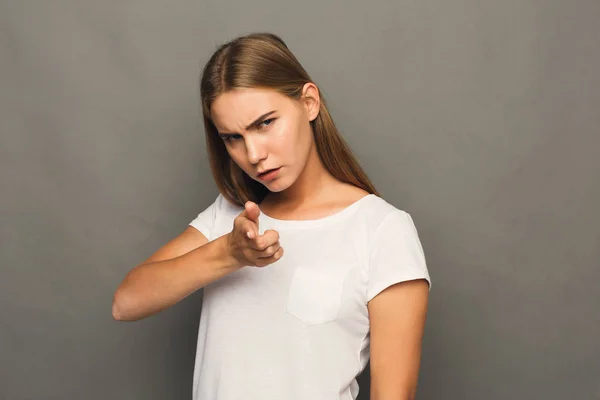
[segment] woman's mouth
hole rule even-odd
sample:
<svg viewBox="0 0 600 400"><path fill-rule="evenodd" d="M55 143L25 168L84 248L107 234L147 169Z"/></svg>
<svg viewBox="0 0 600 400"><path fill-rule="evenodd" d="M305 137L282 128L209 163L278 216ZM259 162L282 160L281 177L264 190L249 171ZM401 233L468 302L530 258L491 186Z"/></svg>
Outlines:
<svg viewBox="0 0 600 400"><path fill-rule="evenodd" d="M278 176L280 168L276 168L268 170L263 173L258 175L258 178L263 181L269 181L274 179Z"/></svg>

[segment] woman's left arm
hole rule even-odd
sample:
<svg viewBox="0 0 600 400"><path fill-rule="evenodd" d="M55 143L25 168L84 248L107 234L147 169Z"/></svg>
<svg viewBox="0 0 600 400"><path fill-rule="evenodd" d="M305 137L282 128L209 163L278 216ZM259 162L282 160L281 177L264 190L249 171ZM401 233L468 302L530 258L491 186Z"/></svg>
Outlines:
<svg viewBox="0 0 600 400"><path fill-rule="evenodd" d="M422 341L427 312L429 288L427 281L422 279L399 282L387 288L373 298L368 304L370 324L370 373L371 377L370 394L371 400L411 400L415 398L419 373Z"/></svg>

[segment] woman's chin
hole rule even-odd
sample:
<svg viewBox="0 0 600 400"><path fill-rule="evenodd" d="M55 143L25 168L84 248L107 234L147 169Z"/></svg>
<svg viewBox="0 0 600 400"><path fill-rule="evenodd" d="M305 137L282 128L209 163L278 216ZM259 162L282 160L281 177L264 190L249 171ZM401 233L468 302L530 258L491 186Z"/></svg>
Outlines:
<svg viewBox="0 0 600 400"><path fill-rule="evenodd" d="M287 185L281 178L279 178L272 181L266 182L260 182L271 192L281 192L288 188L291 185Z"/></svg>
<svg viewBox="0 0 600 400"><path fill-rule="evenodd" d="M267 182L269 183L262 182L263 185L271 192L280 192L286 189L283 187L277 182Z"/></svg>

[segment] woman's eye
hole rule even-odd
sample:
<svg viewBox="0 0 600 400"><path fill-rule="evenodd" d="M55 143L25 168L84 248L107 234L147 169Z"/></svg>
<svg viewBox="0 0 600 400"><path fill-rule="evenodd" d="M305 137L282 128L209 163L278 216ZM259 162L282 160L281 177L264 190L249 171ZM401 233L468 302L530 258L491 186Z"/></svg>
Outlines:
<svg viewBox="0 0 600 400"><path fill-rule="evenodd" d="M234 141L240 138L242 136L240 135L229 135L224 138L225 141Z"/></svg>
<svg viewBox="0 0 600 400"><path fill-rule="evenodd" d="M276 119L277 118L270 118L264 120L257 125L257 126L259 130L263 128L265 128L271 125ZM223 140L227 142L232 142L237 141L240 137L241 139L242 135L236 134L235 135L231 135L223 136Z"/></svg>
<svg viewBox="0 0 600 400"><path fill-rule="evenodd" d="M270 126L275 119L276 118L269 118L271 119L266 119L259 124L259 127L266 126ZM267 125L262 125L265 124Z"/></svg>

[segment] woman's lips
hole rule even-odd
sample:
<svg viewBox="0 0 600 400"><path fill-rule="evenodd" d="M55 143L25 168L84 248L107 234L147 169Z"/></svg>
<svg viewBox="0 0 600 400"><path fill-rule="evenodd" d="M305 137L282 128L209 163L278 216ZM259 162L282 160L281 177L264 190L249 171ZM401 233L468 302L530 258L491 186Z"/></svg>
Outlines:
<svg viewBox="0 0 600 400"><path fill-rule="evenodd" d="M268 181L273 179L277 177L278 174L281 167L273 169L272 169L265 172L266 173L260 174L259 173L258 178L264 181Z"/></svg>

